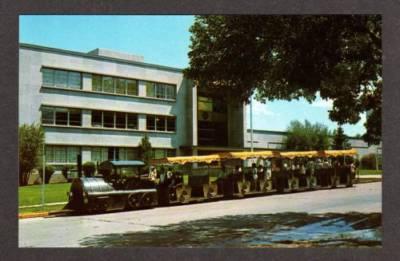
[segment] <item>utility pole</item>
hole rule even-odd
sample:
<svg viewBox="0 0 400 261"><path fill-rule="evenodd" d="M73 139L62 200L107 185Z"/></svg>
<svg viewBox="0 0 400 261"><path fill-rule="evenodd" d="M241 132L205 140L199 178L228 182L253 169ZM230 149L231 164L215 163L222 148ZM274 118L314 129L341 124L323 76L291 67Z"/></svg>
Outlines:
<svg viewBox="0 0 400 261"><path fill-rule="evenodd" d="M252 102L252 98L251 96L250 105L250 133L251 147L251 151L252 153L254 149L253 146L253 113Z"/></svg>
<svg viewBox="0 0 400 261"><path fill-rule="evenodd" d="M44 211L45 203L45 144L43 141L42 152L42 158L43 160L42 164L43 166L42 181L41 196L41 200L42 208Z"/></svg>

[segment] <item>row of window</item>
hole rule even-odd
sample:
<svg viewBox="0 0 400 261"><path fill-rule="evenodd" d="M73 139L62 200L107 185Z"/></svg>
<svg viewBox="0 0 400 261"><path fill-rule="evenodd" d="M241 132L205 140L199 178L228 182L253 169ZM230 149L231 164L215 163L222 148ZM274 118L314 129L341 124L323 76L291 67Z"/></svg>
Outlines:
<svg viewBox="0 0 400 261"><path fill-rule="evenodd" d="M46 146L45 150L46 160L47 163L76 163L77 161L77 155L80 154L80 147L74 146Z"/></svg>
<svg viewBox="0 0 400 261"><path fill-rule="evenodd" d="M92 74L92 91L109 93L132 96L138 96L138 80L115 77ZM43 85L51 87L61 88L82 89L82 73L76 72L46 68L42 68L42 77ZM176 99L176 86L171 84L159 83L146 81L146 97L153 97L163 99Z"/></svg>
<svg viewBox="0 0 400 261"><path fill-rule="evenodd" d="M132 113L92 110L91 115L91 123L92 127L108 128L127 129L138 130L138 115L133 113ZM82 126L82 114L80 109L67 108L63 108L43 106L41 110L42 114L42 124L66 126ZM175 121L175 117L151 115L146 115L146 130L167 131L175 131L176 127Z"/></svg>
<svg viewBox="0 0 400 261"><path fill-rule="evenodd" d="M42 124L60 125L63 126L81 126L82 124L81 110L79 109L65 108L51 107L47 107L43 106L41 110L42 114Z"/></svg>
<svg viewBox="0 0 400 261"><path fill-rule="evenodd" d="M102 162L108 160L134 160L138 159L138 148L111 147L91 147L91 161L96 162ZM46 162L51 164L52 163L77 163L77 155L81 153L81 148L78 146L67 146L51 145L47 145L45 148ZM176 149L152 149L152 158L156 159L176 156Z"/></svg>
<svg viewBox="0 0 400 261"><path fill-rule="evenodd" d="M62 70L57 70L53 69L43 68L42 71L43 85L52 87L61 88L81 89L81 85L82 79L81 73L77 72L68 71Z"/></svg>
<svg viewBox="0 0 400 261"><path fill-rule="evenodd" d="M102 111L95 110L93 111L92 112L92 127L117 128L120 129L138 129L138 119L137 114L120 112Z"/></svg>

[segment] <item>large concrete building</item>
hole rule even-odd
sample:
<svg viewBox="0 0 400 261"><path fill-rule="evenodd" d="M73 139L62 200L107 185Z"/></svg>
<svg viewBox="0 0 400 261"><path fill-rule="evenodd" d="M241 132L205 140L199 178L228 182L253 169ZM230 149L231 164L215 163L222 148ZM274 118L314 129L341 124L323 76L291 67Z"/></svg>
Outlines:
<svg viewBox="0 0 400 261"><path fill-rule="evenodd" d="M102 49L97 49L85 53L20 43L19 60L19 124L41 123L45 131L46 162L57 167L76 163L77 155L81 153L83 162L88 161L98 162L108 159L137 159L138 146L143 136L147 134L154 149L154 158L177 155L198 155L221 151L247 150L250 146L249 132L246 128L246 116L245 105L226 105L217 98L209 97L198 90L189 80L184 77L181 69L145 63L143 57ZM285 132L254 131L254 149L280 149ZM356 139L357 147L369 150L367 145Z"/></svg>

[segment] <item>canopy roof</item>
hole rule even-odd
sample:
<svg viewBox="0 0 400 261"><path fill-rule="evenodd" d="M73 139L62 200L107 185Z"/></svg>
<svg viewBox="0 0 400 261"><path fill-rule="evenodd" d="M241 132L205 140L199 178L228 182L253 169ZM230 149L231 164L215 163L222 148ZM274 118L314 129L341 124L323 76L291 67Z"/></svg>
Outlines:
<svg viewBox="0 0 400 261"><path fill-rule="evenodd" d="M208 163L221 161L226 160L235 159L239 159L244 160L252 158L287 158L292 159L294 158L305 157L311 158L320 157L322 158L327 157L350 156L358 154L354 148L350 150L336 150L314 151L295 151L287 152L269 151L239 152L226 152L207 155L201 156L190 156L170 157L159 159L152 160L151 164L155 165L162 164L175 164L198 163Z"/></svg>
<svg viewBox="0 0 400 261"><path fill-rule="evenodd" d="M143 166L146 164L142 161L136 160L126 160L122 161L110 161L111 164L115 166L126 167L139 166Z"/></svg>

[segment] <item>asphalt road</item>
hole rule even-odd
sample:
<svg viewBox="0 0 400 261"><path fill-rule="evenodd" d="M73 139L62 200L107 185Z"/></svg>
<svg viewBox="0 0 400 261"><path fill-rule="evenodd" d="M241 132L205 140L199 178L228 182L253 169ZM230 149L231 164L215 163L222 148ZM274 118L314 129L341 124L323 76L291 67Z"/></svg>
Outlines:
<svg viewBox="0 0 400 261"><path fill-rule="evenodd" d="M381 182L358 184L354 187L329 190L324 190L249 198L234 200L226 200L214 202L168 207L157 208L145 210L91 215L48 218L19 219L19 247L80 247L79 243L82 239L93 236L114 233L123 233L149 230L158 225L176 224L181 222L232 215L259 214L270 214L284 212L294 212L325 213L329 212L344 213L353 211L360 212L381 212Z"/></svg>

